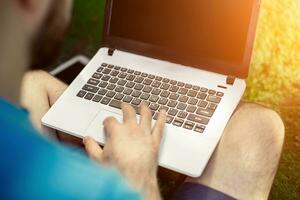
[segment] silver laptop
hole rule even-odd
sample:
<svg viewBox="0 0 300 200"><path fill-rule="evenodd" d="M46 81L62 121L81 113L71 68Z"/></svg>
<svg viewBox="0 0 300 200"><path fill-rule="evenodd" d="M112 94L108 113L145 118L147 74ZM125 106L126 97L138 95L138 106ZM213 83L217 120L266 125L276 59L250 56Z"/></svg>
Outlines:
<svg viewBox="0 0 300 200"><path fill-rule="evenodd" d="M259 6L259 0L246 0L242 1L230 0L223 1L217 0L143 0L107 0L106 4L103 46L42 119L42 124L80 138L87 136L92 136L101 144L105 144L105 138L102 121L109 116L113 116L122 122L122 114L120 108L121 102L126 102L132 105L137 111L141 102L146 102L151 110L155 120L160 109L165 108L168 114L164 136L161 146L159 160L160 166L194 177L200 176L213 152L233 112L239 103L245 89L248 72L255 35Z"/></svg>

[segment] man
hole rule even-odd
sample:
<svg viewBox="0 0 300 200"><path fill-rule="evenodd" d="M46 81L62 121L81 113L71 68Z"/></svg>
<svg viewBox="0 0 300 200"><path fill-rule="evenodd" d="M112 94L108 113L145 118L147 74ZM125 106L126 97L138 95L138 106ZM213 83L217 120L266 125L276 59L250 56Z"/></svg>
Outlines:
<svg viewBox="0 0 300 200"><path fill-rule="evenodd" d="M140 197L133 190L140 192L144 199L160 199L156 178L157 156L165 115L161 114L155 126L152 130L149 110L143 105L141 109L142 119L138 124L133 109L127 105L123 105L124 123L117 122L113 117L105 120L104 124L107 130L108 142L102 150L92 138L85 138L83 142L90 157L99 162L99 166L81 156L36 135L20 111L4 101L0 101L0 123L1 133L0 148L1 156L0 160L1 166L0 175L4 177L0 179L1 188L0 197L27 197L31 198L44 195L40 198L59 199L77 198L82 199L134 199ZM232 199L231 197L242 199L267 199L275 174L280 155L284 137L284 130L282 122L278 115L272 111L257 105L244 103L239 106L227 126L223 136L203 175L198 178L188 178L175 195L173 199ZM58 2L62 5L67 5L66 1L34 0L0 0L1 45L0 50L0 88L1 96L18 104L18 91L22 75L29 64L28 53L31 38L37 33L51 6ZM44 72L37 71L26 74L23 82L21 102L30 112L33 124L41 130L40 119L66 88L64 84ZM125 183L117 174L103 165L110 167L114 165L128 181L132 188ZM16 167L21 165L26 167L21 168Z"/></svg>

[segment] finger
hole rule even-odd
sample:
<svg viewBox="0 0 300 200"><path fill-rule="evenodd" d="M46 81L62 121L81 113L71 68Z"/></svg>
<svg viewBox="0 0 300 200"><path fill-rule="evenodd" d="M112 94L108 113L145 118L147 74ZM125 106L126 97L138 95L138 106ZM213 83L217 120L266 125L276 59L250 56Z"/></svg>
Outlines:
<svg viewBox="0 0 300 200"><path fill-rule="evenodd" d="M135 110L133 107L126 103L122 103L121 108L122 106L123 116L123 122L126 123L128 122L133 123L137 123L136 111Z"/></svg>
<svg viewBox="0 0 300 200"><path fill-rule="evenodd" d="M105 131L105 133L107 137L108 138L116 134L118 134L118 130L117 132L116 129L120 124L117 120L117 119L113 117L110 117L106 118L103 122L103 123Z"/></svg>
<svg viewBox="0 0 300 200"><path fill-rule="evenodd" d="M153 128L152 133L152 134L155 144L157 144L158 147L160 144L164 129L166 120L166 112L167 111L163 110L161 111L160 112L158 118Z"/></svg>
<svg viewBox="0 0 300 200"><path fill-rule="evenodd" d="M102 149L94 139L90 137L85 137L83 140L84 145L87 152L90 157L95 160L99 162L102 162L102 157L103 151Z"/></svg>
<svg viewBox="0 0 300 200"><path fill-rule="evenodd" d="M140 125L144 128L150 130L151 130L152 115L150 110L146 105L146 104L142 102L140 108L140 115L141 113L140 120Z"/></svg>

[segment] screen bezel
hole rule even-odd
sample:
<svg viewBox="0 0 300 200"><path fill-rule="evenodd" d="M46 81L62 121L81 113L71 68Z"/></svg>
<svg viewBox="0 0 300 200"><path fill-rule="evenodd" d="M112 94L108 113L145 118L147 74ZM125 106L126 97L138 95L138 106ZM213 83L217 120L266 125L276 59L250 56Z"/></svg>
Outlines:
<svg viewBox="0 0 300 200"><path fill-rule="evenodd" d="M144 56L167 61L183 65L214 72L225 75L237 77L242 79L246 79L248 75L249 67L251 62L252 52L254 46L255 36L258 20L260 4L260 0L253 0L252 12L247 39L243 61L241 65L234 65L223 62L218 61L214 61L201 58L199 63L194 63L186 59L178 59L179 56L173 53L167 52L158 46L141 42L119 37L114 36L110 35L110 31L111 17L113 5L114 0L107 0L106 2L105 19L103 37L103 42L102 46L106 47L120 50Z"/></svg>

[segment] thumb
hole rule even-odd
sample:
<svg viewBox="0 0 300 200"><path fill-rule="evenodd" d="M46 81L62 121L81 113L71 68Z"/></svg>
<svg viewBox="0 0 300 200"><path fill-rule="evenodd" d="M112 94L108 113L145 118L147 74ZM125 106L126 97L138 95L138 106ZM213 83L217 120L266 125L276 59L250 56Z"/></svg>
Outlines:
<svg viewBox="0 0 300 200"><path fill-rule="evenodd" d="M98 162L102 162L103 158L102 160L103 151L102 149L96 141L92 138L88 136L83 139L83 143L88 154L90 158L91 158L97 161Z"/></svg>

